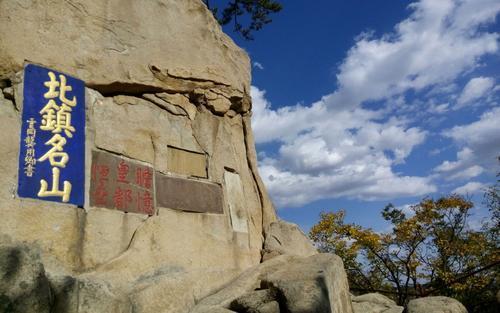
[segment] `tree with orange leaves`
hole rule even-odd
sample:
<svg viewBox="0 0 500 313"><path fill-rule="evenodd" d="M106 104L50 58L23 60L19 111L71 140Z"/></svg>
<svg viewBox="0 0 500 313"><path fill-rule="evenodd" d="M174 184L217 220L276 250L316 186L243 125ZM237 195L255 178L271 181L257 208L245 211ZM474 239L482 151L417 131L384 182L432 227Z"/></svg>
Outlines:
<svg viewBox="0 0 500 313"><path fill-rule="evenodd" d="M310 231L310 237L316 244L320 251L334 253L343 258L352 291L376 291L393 295L398 304L406 305L410 298L429 295L444 295L456 298L466 305L470 312L495 312L495 295L498 290L498 285L500 260L498 239L490 235L489 224L485 224L481 230L475 230L467 225L474 204L460 195L452 195L435 200L427 198L410 208L412 213L409 217L401 210L390 204L385 207L382 212L384 219L391 223L391 232L381 233L350 223L344 223L345 211L322 213L319 221Z"/></svg>

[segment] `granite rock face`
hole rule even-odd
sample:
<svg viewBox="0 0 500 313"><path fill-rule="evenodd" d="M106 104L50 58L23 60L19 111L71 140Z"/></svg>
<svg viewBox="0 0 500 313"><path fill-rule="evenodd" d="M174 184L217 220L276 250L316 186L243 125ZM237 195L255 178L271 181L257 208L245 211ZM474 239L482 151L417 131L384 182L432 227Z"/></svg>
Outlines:
<svg viewBox="0 0 500 313"><path fill-rule="evenodd" d="M52 298L48 279L46 277L44 268L38 253L24 245L10 245L0 245L0 312L25 313L50 313Z"/></svg>
<svg viewBox="0 0 500 313"><path fill-rule="evenodd" d="M399 306L391 299L385 296L378 293L369 293L358 296L353 296L351 297L354 313L403 313L404 307Z"/></svg>
<svg viewBox="0 0 500 313"><path fill-rule="evenodd" d="M50 283L50 309L56 312L180 312L187 312L201 299L215 292L247 269L260 263L265 231L277 217L257 170L257 161L250 122L251 106L249 94L250 68L248 56L225 35L203 3L198 0L157 0L141 2L127 0L85 1L81 0L40 2L27 0L0 1L0 28L12 30L0 35L0 153L0 244L29 245L39 256L37 263ZM85 207L20 198L17 194L17 173L20 141L21 114L23 107L23 67L27 61L71 75L86 81ZM199 188L180 188L177 196L186 199L182 206L170 201L156 201L155 214L145 215L90 204L92 156L96 150L113 158L153 169L156 177L189 182ZM168 195L166 188L154 190L157 196ZM16 297L16 290L10 290L9 299ZM204 192L210 192L214 197L204 197Z"/></svg>
<svg viewBox="0 0 500 313"><path fill-rule="evenodd" d="M226 287L213 295L201 300L191 312L196 313L201 313L227 309L238 312L262 312L323 313L327 312L338 313L353 313L351 304L347 279L342 262L339 257L331 254L318 254L307 257L284 255L278 256L246 271Z"/></svg>
<svg viewBox="0 0 500 313"><path fill-rule="evenodd" d="M201 1L154 0L141 2L131 0L77 1L52 1L48 2L15 0L0 2L0 29L9 29L9 32L3 32L0 41L0 78L21 71L25 60L47 66L83 79L88 85L107 92L120 92L125 88L134 92L141 92L161 90L190 92L199 86L208 93L210 86L216 91L208 94L222 95L219 101L210 101L211 106L224 107L218 103L234 93L241 96L249 90L250 72L248 55L227 37Z"/></svg>
<svg viewBox="0 0 500 313"><path fill-rule="evenodd" d="M430 312L437 313L467 313L466 308L458 301L452 298L441 296L434 296L432 297L428 297L420 298L412 300L408 303L407 309L408 313L426 313Z"/></svg>
<svg viewBox="0 0 500 313"><path fill-rule="evenodd" d="M280 220L270 224L268 229L267 229L264 243L263 256L264 261L276 256L284 254L302 256L310 256L318 253L311 242L296 224L290 223Z"/></svg>
<svg viewBox="0 0 500 313"><path fill-rule="evenodd" d="M276 291L271 289L264 289L262 290L257 290L249 292L234 300L230 305L231 309L232 309L238 312L273 312L280 313L279 304L276 300L275 302L277 296Z"/></svg>

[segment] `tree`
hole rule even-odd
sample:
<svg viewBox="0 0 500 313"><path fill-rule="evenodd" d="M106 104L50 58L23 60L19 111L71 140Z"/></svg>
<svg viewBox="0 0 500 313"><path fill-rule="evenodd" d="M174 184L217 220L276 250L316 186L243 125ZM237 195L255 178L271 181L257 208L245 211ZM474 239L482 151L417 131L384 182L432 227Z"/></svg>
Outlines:
<svg viewBox="0 0 500 313"><path fill-rule="evenodd" d="M493 217L489 223L489 227L486 227L492 232L492 236L497 238L500 237L500 172L498 172L496 176L497 176L497 180L495 184L486 189L484 197L484 203L491 213ZM498 157L498 161L500 162L500 157Z"/></svg>
<svg viewBox="0 0 500 313"><path fill-rule="evenodd" d="M226 25L233 22L234 31L240 34L245 40L253 40L252 33L261 29L265 25L272 21L269 17L270 14L280 12L283 6L278 2L274 0L230 0L219 16L219 8L211 6L210 0L204 0L205 3L210 10L221 25ZM244 18L245 13L249 15L247 18ZM243 23L247 24L245 27Z"/></svg>
<svg viewBox="0 0 500 313"><path fill-rule="evenodd" d="M460 195L452 195L435 200L427 198L410 208L411 216L389 203L382 211L382 217L391 224L391 230L386 233L379 233L355 224L344 222L345 211L321 213L320 220L310 231L310 237L316 244L320 251L338 254L344 261L351 289L355 291L386 293L393 296L400 305L406 305L409 300L414 297L430 295L442 295L455 297L467 306L470 312L493 312L496 301L495 296L498 286L500 260L498 240L489 235L486 229L474 230L469 227L467 222L474 204Z"/></svg>

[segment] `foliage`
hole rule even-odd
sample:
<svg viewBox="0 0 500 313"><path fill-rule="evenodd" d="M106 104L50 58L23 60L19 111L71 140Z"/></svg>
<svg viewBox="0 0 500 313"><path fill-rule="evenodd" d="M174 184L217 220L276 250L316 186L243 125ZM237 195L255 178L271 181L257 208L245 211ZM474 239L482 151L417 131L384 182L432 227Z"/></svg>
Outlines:
<svg viewBox="0 0 500 313"><path fill-rule="evenodd" d="M497 175L497 180L495 184L487 189L484 198L484 203L491 213L493 217L489 223L489 229L492 234L492 236L497 238L500 237L500 171ZM500 157L498 157L498 161L500 162Z"/></svg>
<svg viewBox="0 0 500 313"><path fill-rule="evenodd" d="M234 27L234 31L238 33L247 40L253 40L252 32L260 30L265 25L272 21L269 17L270 14L280 12L283 6L278 2L274 0L230 0L219 16L219 8L210 6L210 0L203 0L207 6L213 13L216 18L221 25L226 25L233 22ZM244 14L249 14L248 18L243 18ZM247 22L245 27L243 22Z"/></svg>
<svg viewBox="0 0 500 313"><path fill-rule="evenodd" d="M452 195L435 200L427 198L410 207L410 215L390 204L382 210L382 217L391 224L391 230L386 233L381 233L344 221L345 211L321 213L320 220L310 231L310 237L316 244L320 251L338 254L344 261L351 289L365 292L376 291L394 295L395 300L401 305L405 305L413 297L432 295L444 295L456 298L466 305L470 312L493 312L496 301L495 297L498 286L500 260L498 239L490 235L491 228L485 227L480 230L472 230L467 224L474 203L458 195Z"/></svg>

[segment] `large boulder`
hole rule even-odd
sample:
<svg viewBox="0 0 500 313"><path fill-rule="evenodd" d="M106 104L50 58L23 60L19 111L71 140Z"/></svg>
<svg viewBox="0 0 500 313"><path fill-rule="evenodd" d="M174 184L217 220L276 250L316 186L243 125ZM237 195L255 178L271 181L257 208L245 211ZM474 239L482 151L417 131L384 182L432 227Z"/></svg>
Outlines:
<svg viewBox="0 0 500 313"><path fill-rule="evenodd" d="M276 256L284 254L302 256L310 256L318 253L316 249L307 237L296 224L295 224L280 220L275 222L271 223L266 231L263 252L263 259L264 261Z"/></svg>
<svg viewBox="0 0 500 313"><path fill-rule="evenodd" d="M362 295L351 297L354 313L401 313L404 311L404 307L398 305L391 299L385 296L378 293L370 293Z"/></svg>
<svg viewBox="0 0 500 313"><path fill-rule="evenodd" d="M201 300L191 312L196 313L204 313L217 308L224 308L239 312L264 312L275 313L279 312L302 313L353 313L352 309L346 276L341 259L337 256L330 254L318 254L307 257L302 257L286 255L281 255L248 270L226 287L213 295Z"/></svg>
<svg viewBox="0 0 500 313"><path fill-rule="evenodd" d="M279 303L276 301L277 297L276 290L272 289L263 289L249 292L234 300L230 305L231 309L232 309L238 312L261 313L280 313Z"/></svg>
<svg viewBox="0 0 500 313"><path fill-rule="evenodd" d="M41 261L40 256L35 250L31 249L24 245L7 244L9 245L0 245L0 312L21 313L50 313L52 299L49 282L45 274L44 266Z"/></svg>
<svg viewBox="0 0 500 313"><path fill-rule="evenodd" d="M0 154L0 242L24 242L35 245L53 289L53 309L57 312L123 312L132 307L136 313L159 312L187 312L201 299L221 288L247 269L260 263L265 230L276 218L275 211L259 175L251 126L250 79L250 63L247 54L226 35L201 0L155 0L139 2L131 0L73 1L54 0L48 1L13 0L0 2L0 28L11 30L0 35ZM83 207L19 197L17 193L21 120L23 105L23 69L27 61L85 80L86 135L85 202ZM179 194L164 186L156 189L156 212L151 216L94 205L91 194L91 173L94 152L151 168L155 174L155 185L162 179L186 183ZM186 207L168 201L174 196L199 207ZM215 192L208 205L206 190ZM189 187L194 185L201 191L196 194ZM13 289L9 300L18 293Z"/></svg>
<svg viewBox="0 0 500 313"><path fill-rule="evenodd" d="M50 313L89 313L100 312L119 313L132 311L133 305L128 297L121 294L117 294L109 283L105 281L93 280L89 280L76 277L65 276L63 277L50 277L52 290L53 290L54 298ZM142 312L139 308L135 311Z"/></svg>
<svg viewBox="0 0 500 313"><path fill-rule="evenodd" d="M432 297L427 297L415 299L412 300L408 303L407 310L408 313L463 313L467 313L466 309L460 302L455 299L447 297L441 296L436 296Z"/></svg>
<svg viewBox="0 0 500 313"><path fill-rule="evenodd" d="M249 59L246 53L221 31L219 25L205 5L199 0L180 1L170 0L152 0L141 2L131 0L119 1L115 0L95 1L42 1L10 0L0 2L0 29L10 29L0 35L0 77L10 75L22 70L25 60L51 67L83 79L88 85L110 92L121 91L124 87L132 92L165 89L178 91L192 89L195 80L206 86L216 86L237 92L240 96L249 91L250 73Z"/></svg>

